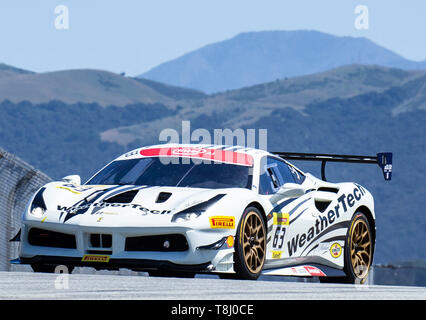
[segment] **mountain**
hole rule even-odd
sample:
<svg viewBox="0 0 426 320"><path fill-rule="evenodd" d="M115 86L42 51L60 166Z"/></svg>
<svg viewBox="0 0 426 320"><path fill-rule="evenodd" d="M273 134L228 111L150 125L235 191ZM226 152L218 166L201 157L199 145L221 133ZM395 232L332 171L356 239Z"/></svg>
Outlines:
<svg viewBox="0 0 426 320"><path fill-rule="evenodd" d="M77 96L84 101L72 102L55 100L46 102L0 100L0 146L56 179L69 174L80 174L84 181L105 164L121 154L134 148L159 142L159 133L166 128L182 132L182 121L190 121L191 133L200 127L213 135L215 129L255 129L267 129L268 150L349 154L373 154L383 151L394 151L394 173L392 182L385 182L378 167L366 165L327 164L326 177L331 181L358 181L374 194L377 217L377 238L376 263L422 259L426 250L424 209L426 205L424 194L426 188L424 160L426 156L426 71L416 70L412 71L379 66L355 64L307 75L280 79L236 90L212 94L205 94L195 90L176 87L145 79L134 79L99 71L64 71L58 75L57 82L45 80L39 89L64 97ZM142 85L141 90L153 94L142 102L116 105L94 102L96 92L107 91L109 80L115 85L117 80L122 85L111 97L125 99L124 88ZM52 74L24 74L9 76L21 90L21 97L30 96L26 91L29 86L24 82L30 77L49 78ZM303 170L320 175L319 164L294 163ZM5 82L0 82L0 94L11 87ZM94 92L90 92L83 84L92 85ZM112 77L101 78L106 87L100 83L98 75ZM60 93L53 89L62 86ZM66 74L74 75L67 79Z"/></svg>
<svg viewBox="0 0 426 320"><path fill-rule="evenodd" d="M346 37L340 37L315 31L265 31L244 33L224 41L211 44L153 68L141 75L141 77L174 85L192 88L211 93L250 86L287 77L292 77L316 73L349 64L359 64L378 65L409 70L420 69L426 69L426 61L418 62L408 60L389 50L384 48L365 38Z"/></svg>
<svg viewBox="0 0 426 320"><path fill-rule="evenodd" d="M24 101L28 101L34 104L45 103L55 100L70 104L77 103L96 103L103 106L111 105L120 106L137 103L156 103L173 104L175 100L200 97L204 96L204 93L191 89L181 88L156 82L151 80L127 77L107 71L86 69L38 73L30 72L0 63L0 101L7 100L18 103Z"/></svg>

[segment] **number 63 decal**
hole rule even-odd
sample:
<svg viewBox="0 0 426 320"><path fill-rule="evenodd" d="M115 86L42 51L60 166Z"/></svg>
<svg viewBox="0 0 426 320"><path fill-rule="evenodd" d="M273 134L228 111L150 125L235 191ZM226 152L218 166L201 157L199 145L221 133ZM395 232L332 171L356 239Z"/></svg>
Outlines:
<svg viewBox="0 0 426 320"><path fill-rule="evenodd" d="M285 227L277 226L276 229L273 241L273 248L281 249L283 246L286 229Z"/></svg>

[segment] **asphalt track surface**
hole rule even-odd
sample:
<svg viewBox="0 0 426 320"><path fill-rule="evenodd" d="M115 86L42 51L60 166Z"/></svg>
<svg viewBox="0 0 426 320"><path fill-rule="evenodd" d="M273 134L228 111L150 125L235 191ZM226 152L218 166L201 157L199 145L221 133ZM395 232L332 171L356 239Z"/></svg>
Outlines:
<svg viewBox="0 0 426 320"><path fill-rule="evenodd" d="M65 275L24 272L0 272L0 299L15 300L25 299L96 300L101 299L128 300L132 299L155 300L259 300L340 300L426 300L426 287L334 284L325 284L309 282L269 281L267 277L255 281L225 280L209 277L189 279L175 278L161 278L144 276L100 274L75 274Z"/></svg>

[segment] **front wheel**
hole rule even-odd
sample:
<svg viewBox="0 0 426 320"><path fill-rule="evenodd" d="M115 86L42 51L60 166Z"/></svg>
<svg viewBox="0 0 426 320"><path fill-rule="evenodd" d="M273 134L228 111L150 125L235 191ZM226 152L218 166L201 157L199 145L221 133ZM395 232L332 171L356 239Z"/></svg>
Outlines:
<svg viewBox="0 0 426 320"><path fill-rule="evenodd" d="M234 258L234 269L236 273L236 278L251 280L256 280L260 275L265 261L266 253L266 229L264 220L262 215L256 207L248 207L244 212L238 227L236 238Z"/></svg>

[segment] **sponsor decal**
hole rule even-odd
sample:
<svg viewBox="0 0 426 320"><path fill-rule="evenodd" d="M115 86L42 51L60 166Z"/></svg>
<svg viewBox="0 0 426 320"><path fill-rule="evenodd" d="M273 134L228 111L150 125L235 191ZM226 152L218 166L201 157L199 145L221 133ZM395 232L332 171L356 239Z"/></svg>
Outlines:
<svg viewBox="0 0 426 320"><path fill-rule="evenodd" d="M336 220L339 219L340 215L343 215L351 208L364 196L366 192L364 188L356 184L356 186L352 193L340 195L337 199L337 204L333 207L329 209L326 213L322 215L318 215L317 219L315 220L315 224L310 227L307 232L298 234L287 242L287 246L290 257L300 249L308 245L328 228L335 224Z"/></svg>
<svg viewBox="0 0 426 320"><path fill-rule="evenodd" d="M273 224L276 225L289 225L290 221L290 217L289 213L273 212Z"/></svg>
<svg viewBox="0 0 426 320"><path fill-rule="evenodd" d="M324 273L319 269L315 267L311 266L304 266L305 270L312 276L326 276L326 274Z"/></svg>
<svg viewBox="0 0 426 320"><path fill-rule="evenodd" d="M235 227L235 217L229 216L214 216L209 218L210 223L210 227L214 229L216 228L223 229L234 229Z"/></svg>
<svg viewBox="0 0 426 320"><path fill-rule="evenodd" d="M291 270L293 274L297 276L298 275L307 275L307 271L303 266L301 267L292 267Z"/></svg>
<svg viewBox="0 0 426 320"><path fill-rule="evenodd" d="M179 157L194 158L214 161L249 166L253 166L253 157L245 153L231 151L227 150L209 149L204 148L178 147L172 148L158 148L144 149L140 150L140 154L145 157Z"/></svg>
<svg viewBox="0 0 426 320"><path fill-rule="evenodd" d="M330 253L333 258L337 258L341 256L343 250L342 249L341 245L338 243L333 243L330 248Z"/></svg>
<svg viewBox="0 0 426 320"><path fill-rule="evenodd" d="M205 154L206 155L212 155L212 157L215 153L215 150L198 148L173 148L171 152L172 155L187 156L197 156Z"/></svg>
<svg viewBox="0 0 426 320"><path fill-rule="evenodd" d="M325 254L328 250L329 252L330 247L328 242L325 243L323 242L319 244L318 249L318 253L321 254Z"/></svg>
<svg viewBox="0 0 426 320"><path fill-rule="evenodd" d="M283 252L281 251L272 251L272 259L280 259Z"/></svg>
<svg viewBox="0 0 426 320"><path fill-rule="evenodd" d="M100 212L96 212L96 214L109 215L119 215L119 213L117 212L113 212L104 211Z"/></svg>
<svg viewBox="0 0 426 320"><path fill-rule="evenodd" d="M281 226L277 226L275 232L272 244L272 248L275 249L279 249L281 250L283 248L285 235L286 231L286 228Z"/></svg>
<svg viewBox="0 0 426 320"><path fill-rule="evenodd" d="M138 154L139 154L139 150L134 150L132 151L127 153L123 156L127 158L128 157L134 156Z"/></svg>
<svg viewBox="0 0 426 320"><path fill-rule="evenodd" d="M90 203L83 205L77 206L65 207L58 205L57 209L62 214L66 213L68 215L75 215L82 211L87 210L91 207L100 209L105 208L128 208L135 209L139 210L139 215L158 214L162 215L166 214L170 214L172 210L162 210L164 211L156 210L151 210L140 205L136 204L109 203L102 202L96 203ZM103 214L106 212L96 211L91 214ZM106 213L109 214L114 214L112 213Z"/></svg>
<svg viewBox="0 0 426 320"><path fill-rule="evenodd" d="M149 211L148 209L141 207L143 206L128 204L106 203L102 200L106 198L111 198L116 195L122 193L132 190L139 190L147 187L139 187L135 188L134 186L127 187L119 186L115 186L104 189L95 191L85 196L80 200L76 203L69 207L58 205L57 209L60 213L60 220L64 214L65 216L63 221L64 223L68 220L78 215L84 214L88 212L90 208L94 208L93 209L91 214L96 214L96 212L106 207L120 207L137 206L144 212ZM93 188L91 187L77 187L79 188L74 190L79 192ZM68 187L72 185L70 185L63 185Z"/></svg>
<svg viewBox="0 0 426 320"><path fill-rule="evenodd" d="M302 266L291 267L290 269L291 273L295 276L305 276L303 277L310 276L326 276L326 274L322 271L316 267L308 265L300 265Z"/></svg>
<svg viewBox="0 0 426 320"><path fill-rule="evenodd" d="M385 178L390 180L391 175L392 171L392 164L388 164L384 166L383 171L383 172L385 176Z"/></svg>
<svg viewBox="0 0 426 320"><path fill-rule="evenodd" d="M97 201L104 195L110 191L118 187L113 187L103 190L98 190L88 195L70 207L63 207L59 205L57 206L57 210L60 211L60 220L65 213L64 224L68 220L74 217L74 216L86 213L87 211L94 202Z"/></svg>
<svg viewBox="0 0 426 320"><path fill-rule="evenodd" d="M108 263L110 259L110 256L104 255L84 255L82 259L83 262L101 262Z"/></svg>
<svg viewBox="0 0 426 320"><path fill-rule="evenodd" d="M234 245L234 237L232 236L228 236L226 240L226 245L227 243L228 248L232 248Z"/></svg>

